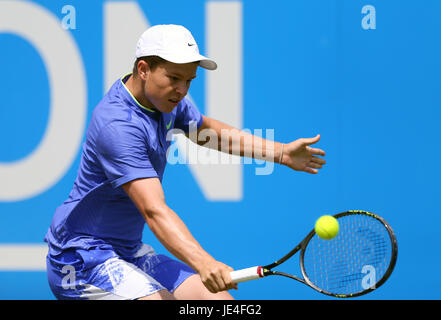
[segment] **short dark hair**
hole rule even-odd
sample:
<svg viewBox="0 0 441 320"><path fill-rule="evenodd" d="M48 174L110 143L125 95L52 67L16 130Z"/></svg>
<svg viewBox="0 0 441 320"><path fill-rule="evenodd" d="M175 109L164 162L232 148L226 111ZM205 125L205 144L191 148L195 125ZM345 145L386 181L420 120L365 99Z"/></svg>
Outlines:
<svg viewBox="0 0 441 320"><path fill-rule="evenodd" d="M145 61L149 66L150 70L154 71L160 64L163 64L167 62L166 60L158 56L144 56L146 57L141 57L137 58L134 64L133 69L133 74L134 76L138 74L138 62L141 61Z"/></svg>

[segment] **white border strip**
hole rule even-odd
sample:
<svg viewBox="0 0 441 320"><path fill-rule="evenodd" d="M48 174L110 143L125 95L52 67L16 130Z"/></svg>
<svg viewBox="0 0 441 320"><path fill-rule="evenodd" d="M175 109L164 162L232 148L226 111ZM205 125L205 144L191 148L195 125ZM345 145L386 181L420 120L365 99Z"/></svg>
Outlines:
<svg viewBox="0 0 441 320"><path fill-rule="evenodd" d="M46 257L48 250L47 244L0 244L0 271L46 271Z"/></svg>

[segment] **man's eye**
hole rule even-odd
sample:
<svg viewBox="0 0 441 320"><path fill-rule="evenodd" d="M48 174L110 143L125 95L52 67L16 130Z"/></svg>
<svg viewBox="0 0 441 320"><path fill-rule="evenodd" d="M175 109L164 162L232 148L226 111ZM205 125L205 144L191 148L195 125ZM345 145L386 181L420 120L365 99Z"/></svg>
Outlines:
<svg viewBox="0 0 441 320"><path fill-rule="evenodd" d="M178 78L173 76L169 76L169 78L173 81L177 81L178 79Z"/></svg>

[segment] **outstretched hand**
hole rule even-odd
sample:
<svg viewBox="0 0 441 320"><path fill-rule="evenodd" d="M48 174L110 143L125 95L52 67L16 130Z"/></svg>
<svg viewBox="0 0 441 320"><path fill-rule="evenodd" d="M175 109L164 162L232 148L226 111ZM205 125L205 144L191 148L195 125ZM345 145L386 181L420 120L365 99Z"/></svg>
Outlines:
<svg viewBox="0 0 441 320"><path fill-rule="evenodd" d="M318 170L316 169L321 169L326 162L325 160L316 156L325 156L325 152L321 149L309 147L314 144L320 140L320 135L315 136L317 137L311 138L302 138L294 141L285 145L284 148L281 163L297 171L302 171L313 174L317 174Z"/></svg>

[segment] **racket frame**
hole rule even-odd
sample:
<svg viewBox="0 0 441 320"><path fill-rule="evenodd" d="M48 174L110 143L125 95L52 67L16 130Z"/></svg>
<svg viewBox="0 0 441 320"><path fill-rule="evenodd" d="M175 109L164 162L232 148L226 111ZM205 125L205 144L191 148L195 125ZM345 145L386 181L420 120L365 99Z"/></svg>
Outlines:
<svg viewBox="0 0 441 320"><path fill-rule="evenodd" d="M359 292L348 294L336 294L322 289L317 286L309 279L304 266L304 255L308 244L316 233L315 233L314 229L293 249L280 259L270 264L261 267L261 277L264 277L272 275L277 275L287 277L298 281L309 286L319 292L326 295L341 298L352 298L366 294L380 287L391 275L396 263L398 252L397 240L394 232L391 227L382 217L370 212L358 210L351 210L334 215L334 218L338 219L345 216L357 214L370 216L374 218L384 225L388 232L391 243L391 259L388 268L380 280L373 286ZM272 269L280 265L298 252L300 249L300 265L303 278L279 271L273 271Z"/></svg>

